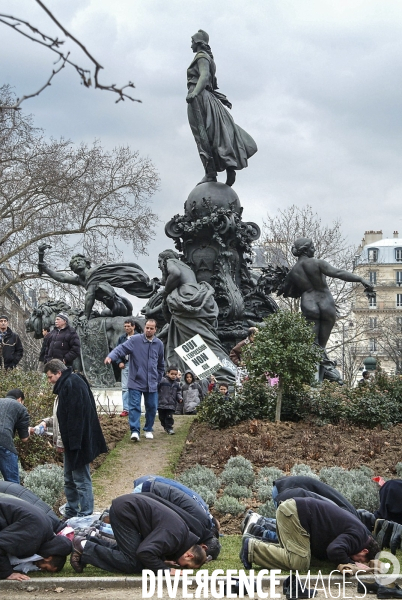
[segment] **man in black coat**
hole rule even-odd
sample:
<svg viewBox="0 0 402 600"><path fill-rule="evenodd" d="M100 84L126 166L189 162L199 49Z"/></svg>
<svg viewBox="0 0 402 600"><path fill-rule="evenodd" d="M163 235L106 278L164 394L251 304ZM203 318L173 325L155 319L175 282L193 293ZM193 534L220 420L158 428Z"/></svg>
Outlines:
<svg viewBox="0 0 402 600"><path fill-rule="evenodd" d="M246 569L250 569L253 563L269 569L276 568L290 570L308 571L310 565L311 556L321 560L329 560L336 565L351 563L355 563L363 570L367 569L367 564L379 551L379 547L359 518L331 503L313 498L296 498L287 500L280 504L276 512L276 521L279 544L267 543L248 535L244 535L240 557Z"/></svg>
<svg viewBox="0 0 402 600"><path fill-rule="evenodd" d="M53 530L52 522L42 510L21 499L12 497L0 497L0 579L19 580L25 580L30 578L22 573L14 572L9 559L9 555L15 556L19 558L27 558L35 554L39 554L42 558L35 560L35 564L43 571L56 572L61 570L65 564L66 556L71 553L72 545L70 540L62 536L56 536Z"/></svg>
<svg viewBox="0 0 402 600"><path fill-rule="evenodd" d="M23 348L19 335L12 331L8 325L8 317L5 315L0 315L0 368L8 369L12 369L16 367L20 361L23 355Z"/></svg>
<svg viewBox="0 0 402 600"><path fill-rule="evenodd" d="M207 558L204 545L199 545L199 538L191 532L182 518L172 510L158 501L143 494L127 494L114 499L109 512L110 522L117 544L112 547L108 541L93 538L86 540L75 538L73 544L74 550L70 558L71 565L78 572L82 572L86 564L91 564L105 570L120 573L138 573L145 569L149 569L156 573L160 569L164 570L176 565L182 568L196 569L202 566Z"/></svg>
<svg viewBox="0 0 402 600"><path fill-rule="evenodd" d="M206 552L212 559L216 559L220 552L221 546L218 539L219 534L213 525L211 520L199 504L192 498L180 490L172 486L159 482L154 482L152 492L146 492L142 489L141 493L160 502L177 513L184 521L192 532L199 538L200 542L206 546Z"/></svg>
<svg viewBox="0 0 402 600"><path fill-rule="evenodd" d="M80 355L80 350L81 346L79 337L75 329L70 326L68 320L68 316L63 313L59 313L55 319L55 327L51 333L47 337L47 343L45 353L45 363L46 363L53 359L58 359L68 366L72 365L74 360Z"/></svg>
<svg viewBox="0 0 402 600"><path fill-rule="evenodd" d="M94 397L88 383L81 375L73 373L71 367L67 367L59 360L52 360L46 364L44 368L48 381L54 385L53 392L57 397L55 403L53 421L53 429L58 428L60 435L57 450L64 453L64 487L67 500L66 511L66 517L83 516L92 514L94 505L92 483L90 473L90 463L100 454L108 451L98 418Z"/></svg>

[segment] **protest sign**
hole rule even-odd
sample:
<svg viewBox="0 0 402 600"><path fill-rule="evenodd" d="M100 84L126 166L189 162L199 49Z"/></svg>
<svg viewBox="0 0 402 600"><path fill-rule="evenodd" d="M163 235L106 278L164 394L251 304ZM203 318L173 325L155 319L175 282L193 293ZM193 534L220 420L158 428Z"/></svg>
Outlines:
<svg viewBox="0 0 402 600"><path fill-rule="evenodd" d="M183 344L175 348L175 351L194 373L197 376L201 379L207 377L216 371L222 366L216 354L210 349L201 336L197 334Z"/></svg>

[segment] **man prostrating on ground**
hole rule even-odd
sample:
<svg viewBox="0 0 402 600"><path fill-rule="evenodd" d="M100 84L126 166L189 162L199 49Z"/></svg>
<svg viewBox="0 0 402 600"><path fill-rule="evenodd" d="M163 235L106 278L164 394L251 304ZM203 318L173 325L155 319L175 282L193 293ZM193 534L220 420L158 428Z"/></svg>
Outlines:
<svg viewBox="0 0 402 600"><path fill-rule="evenodd" d="M88 541L76 536L73 542L74 549L69 561L76 572L83 572L85 565L90 564L107 571L126 574L139 573L144 569L149 569L155 572L172 567L195 569L201 567L207 559L204 545L198 545L199 538L191 532L182 518L171 509L154 499L141 494L126 494L113 500L109 513L110 523L114 533L116 544L111 543L107 540L92 538Z"/></svg>

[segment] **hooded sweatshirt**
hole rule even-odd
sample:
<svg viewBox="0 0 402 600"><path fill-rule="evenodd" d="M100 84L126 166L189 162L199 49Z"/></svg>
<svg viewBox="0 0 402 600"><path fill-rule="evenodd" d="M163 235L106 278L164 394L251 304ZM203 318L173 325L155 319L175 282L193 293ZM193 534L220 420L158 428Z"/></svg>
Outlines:
<svg viewBox="0 0 402 600"><path fill-rule="evenodd" d="M198 406L203 398L203 393L201 385L195 381L195 376L191 370L187 370L184 375L184 383L182 383L183 409L183 414L194 414ZM192 382L188 385L186 378L187 374L190 374L192 377Z"/></svg>

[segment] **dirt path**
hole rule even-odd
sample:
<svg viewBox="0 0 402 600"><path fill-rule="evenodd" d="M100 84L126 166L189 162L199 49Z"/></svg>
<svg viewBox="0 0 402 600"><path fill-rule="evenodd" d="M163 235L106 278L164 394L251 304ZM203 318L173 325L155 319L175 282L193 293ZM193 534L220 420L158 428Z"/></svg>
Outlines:
<svg viewBox="0 0 402 600"><path fill-rule="evenodd" d="M95 510L100 511L109 506L114 498L121 495L132 491L134 479L146 474L156 474L168 476L180 453L186 438L188 430L193 418L186 416L175 416L175 436L167 435L160 425L159 420L155 421L153 440L146 440L142 432L140 442L135 443L130 440L130 431L109 455L107 459L95 473L93 477L93 481L95 496Z"/></svg>

